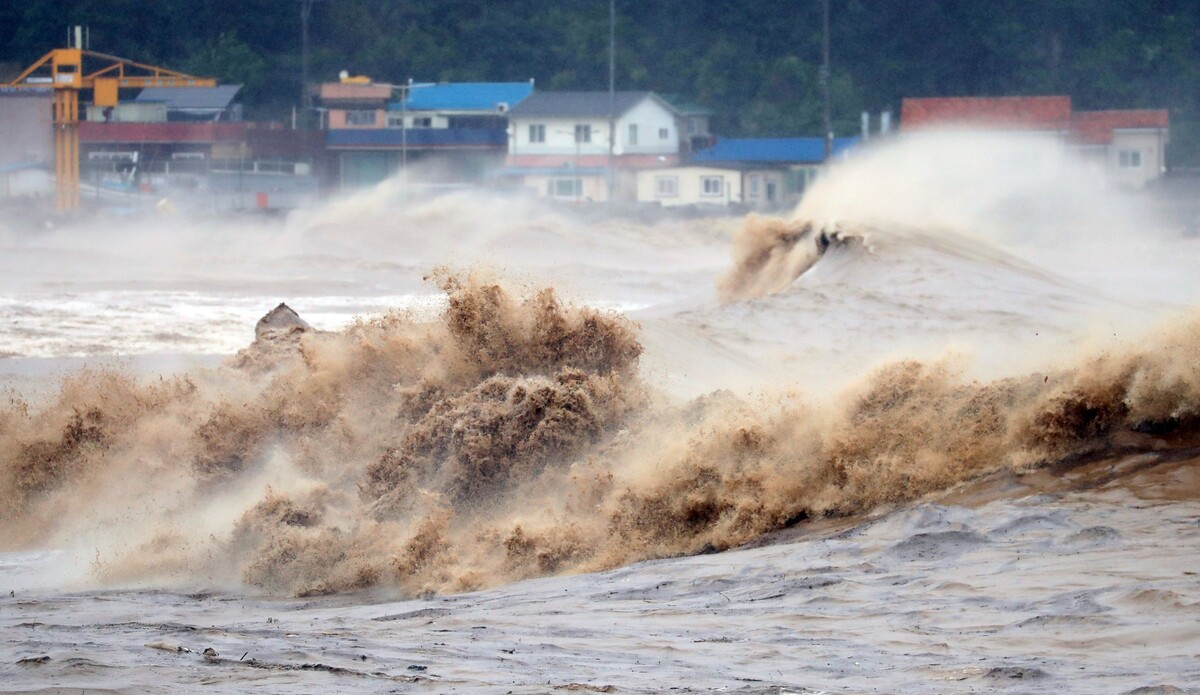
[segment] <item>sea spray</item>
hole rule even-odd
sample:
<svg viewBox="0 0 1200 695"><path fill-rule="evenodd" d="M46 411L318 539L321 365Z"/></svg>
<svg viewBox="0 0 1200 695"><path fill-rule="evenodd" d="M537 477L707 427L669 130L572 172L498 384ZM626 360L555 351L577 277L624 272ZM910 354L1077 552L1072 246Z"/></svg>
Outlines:
<svg viewBox="0 0 1200 695"><path fill-rule="evenodd" d="M449 298L440 322L417 324L398 314L361 322L341 332L293 331L255 345L220 370L146 384L117 373L83 372L64 381L59 398L41 410L15 401L0 413L0 491L7 511L1 522L6 548L58 545L84 554L100 582L178 584L247 582L273 593L310 594L389 586L411 594L473 589L531 576L614 567L638 560L730 548L809 517L854 514L913 499L998 470L1023 470L1132 445L1152 448L1193 441L1200 411L1200 322L1189 321L1135 352L1100 354L1072 368L984 383L965 379L955 362L895 362L845 391L834 407L816 407L800 394L748 397L721 393L681 404L656 393L639 376L636 325L616 315L565 305L548 289L521 296L494 282L444 274L435 278ZM1137 440L1137 430L1153 430L1156 438Z"/></svg>

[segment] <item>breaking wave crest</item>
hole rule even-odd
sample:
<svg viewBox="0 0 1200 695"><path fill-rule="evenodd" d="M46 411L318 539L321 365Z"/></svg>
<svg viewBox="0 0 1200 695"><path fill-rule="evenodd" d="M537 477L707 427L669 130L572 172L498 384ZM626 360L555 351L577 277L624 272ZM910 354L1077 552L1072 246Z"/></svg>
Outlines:
<svg viewBox="0 0 1200 695"><path fill-rule="evenodd" d="M398 313L359 322L340 332L318 332L283 313L260 324L255 343L219 369L146 383L121 372L83 371L64 379L55 398L37 407L14 397L0 411L0 532L6 550L49 545L73 548L99 582L247 583L271 593L306 595L386 586L410 595L475 589L533 576L609 568L644 559L727 549L807 518L850 515L913 499L994 472L1027 470L1063 460L1191 445L1200 431L1200 320L1194 319L1134 351L1100 353L1070 369L984 383L968 380L954 361L891 363L828 404L793 395L742 397L721 390L683 404L670 401L640 376L638 326L621 316L566 304L550 289L523 293L476 277L441 272L432 278L449 297L439 321L429 323ZM814 231L774 222L761 225L768 249L810 240ZM746 268L796 267L778 253L751 258ZM729 281L730 292L746 292L746 282Z"/></svg>

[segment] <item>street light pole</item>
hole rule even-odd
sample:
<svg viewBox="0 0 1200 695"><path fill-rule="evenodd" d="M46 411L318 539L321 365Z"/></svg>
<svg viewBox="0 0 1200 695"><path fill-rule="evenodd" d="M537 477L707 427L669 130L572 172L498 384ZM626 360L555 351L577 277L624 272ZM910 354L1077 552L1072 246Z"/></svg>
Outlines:
<svg viewBox="0 0 1200 695"><path fill-rule="evenodd" d="M318 0L300 0L301 36L302 97L301 101L302 109L302 119L305 129L309 126L310 113L312 106L312 96L309 87L309 31L310 17L314 3Z"/></svg>
<svg viewBox="0 0 1200 695"><path fill-rule="evenodd" d="M613 202L615 183L615 175L613 167L613 163L616 136L615 127L615 0L610 0L609 73L609 96L608 149L606 177L607 191L607 203L610 209Z"/></svg>
<svg viewBox="0 0 1200 695"><path fill-rule="evenodd" d="M831 77L830 54L830 0L822 0L823 22L823 60L821 72L823 96L824 157L826 163L831 158L833 146L833 131L831 119L831 102L830 87Z"/></svg>

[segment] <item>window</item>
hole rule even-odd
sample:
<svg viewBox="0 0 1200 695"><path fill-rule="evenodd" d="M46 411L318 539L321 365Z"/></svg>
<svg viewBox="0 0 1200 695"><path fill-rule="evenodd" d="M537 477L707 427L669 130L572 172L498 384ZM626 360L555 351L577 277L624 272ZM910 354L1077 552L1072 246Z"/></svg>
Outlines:
<svg viewBox="0 0 1200 695"><path fill-rule="evenodd" d="M591 124L575 124L575 143L591 143Z"/></svg>
<svg viewBox="0 0 1200 695"><path fill-rule="evenodd" d="M637 124L628 124L628 145L638 145L638 129Z"/></svg>
<svg viewBox="0 0 1200 695"><path fill-rule="evenodd" d="M578 178L558 178L549 181L548 190L549 194L553 197L560 198L580 198L582 195L582 179Z"/></svg>
<svg viewBox="0 0 1200 695"><path fill-rule="evenodd" d="M760 177L756 175L748 177L749 189L749 197L756 198L759 196L760 184Z"/></svg>
<svg viewBox="0 0 1200 695"><path fill-rule="evenodd" d="M372 110L357 110L353 111L346 111L346 124L349 126L374 126L376 123L377 112Z"/></svg>
<svg viewBox="0 0 1200 695"><path fill-rule="evenodd" d="M412 124L413 128L432 128L432 117L419 117L413 119Z"/></svg>
<svg viewBox="0 0 1200 695"><path fill-rule="evenodd" d="M678 194L678 176L659 176L655 178L656 192L656 196L661 198L670 197L676 197Z"/></svg>
<svg viewBox="0 0 1200 695"><path fill-rule="evenodd" d="M387 121L387 128L402 128L404 124L403 121L403 116L398 114L394 115L389 114Z"/></svg>
<svg viewBox="0 0 1200 695"><path fill-rule="evenodd" d="M659 134L660 140L665 140L669 139L670 133L669 128L659 128Z"/></svg>
<svg viewBox="0 0 1200 695"><path fill-rule="evenodd" d="M545 143L545 124L529 124L529 143Z"/></svg>
<svg viewBox="0 0 1200 695"><path fill-rule="evenodd" d="M1142 164L1141 151L1137 150L1121 150L1118 154L1118 163L1120 168L1141 168Z"/></svg>
<svg viewBox="0 0 1200 695"><path fill-rule="evenodd" d="M701 176L702 190L702 195L707 196L720 196L724 194L723 177L717 176Z"/></svg>

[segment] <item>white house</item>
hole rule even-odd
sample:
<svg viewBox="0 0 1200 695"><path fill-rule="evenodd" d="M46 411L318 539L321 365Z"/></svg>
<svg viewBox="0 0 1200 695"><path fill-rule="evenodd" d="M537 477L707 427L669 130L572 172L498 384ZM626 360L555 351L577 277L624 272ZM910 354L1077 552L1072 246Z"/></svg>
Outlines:
<svg viewBox="0 0 1200 695"><path fill-rule="evenodd" d="M667 207L686 205L710 205L725 206L743 202L742 172L739 168L710 165L686 165L659 169L639 171L637 175L637 201L652 202Z"/></svg>
<svg viewBox="0 0 1200 695"><path fill-rule="evenodd" d="M610 198L632 200L636 197L637 172L644 169L676 165L680 161L682 116L667 102L651 92L620 91L615 93L597 92L536 92L509 110L508 157L501 175L543 195L562 199L602 201ZM610 132L610 122L614 123L615 137Z"/></svg>

